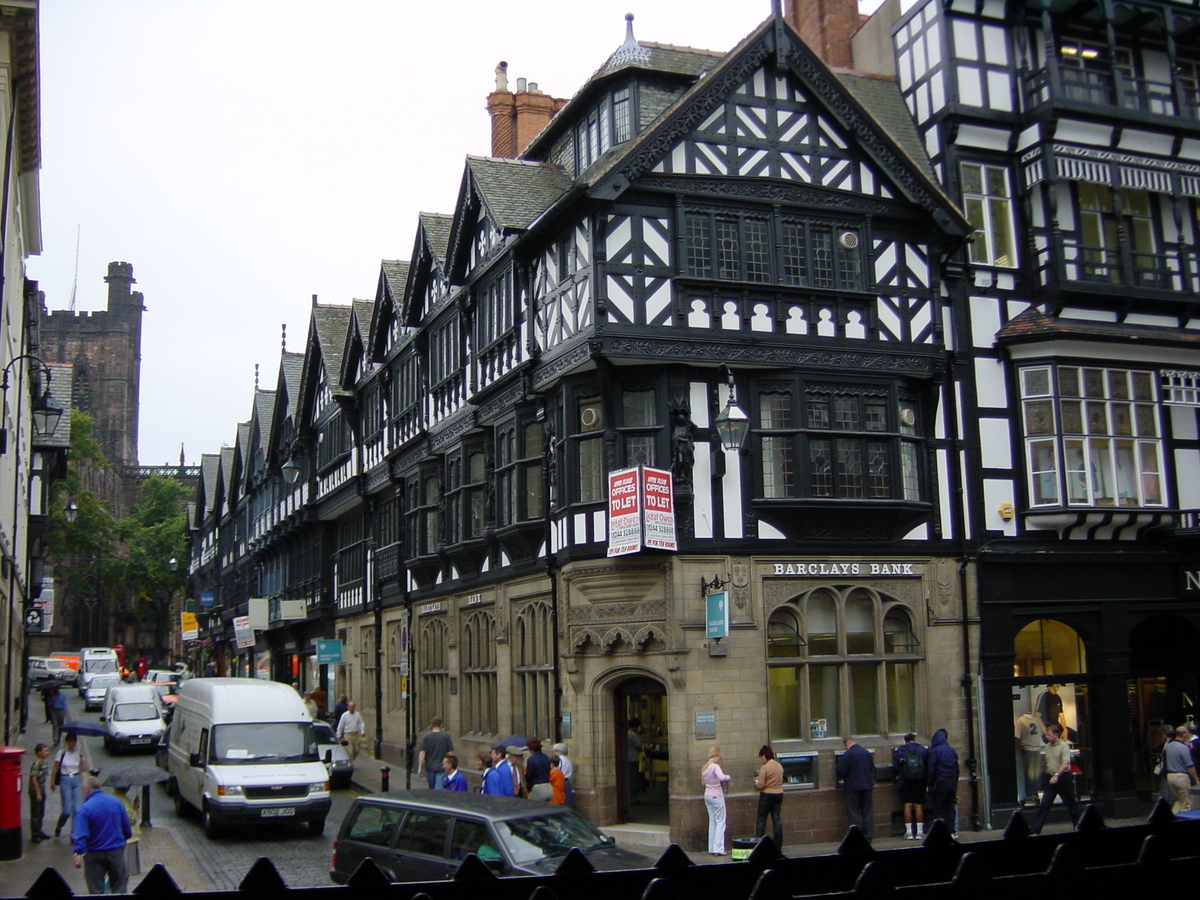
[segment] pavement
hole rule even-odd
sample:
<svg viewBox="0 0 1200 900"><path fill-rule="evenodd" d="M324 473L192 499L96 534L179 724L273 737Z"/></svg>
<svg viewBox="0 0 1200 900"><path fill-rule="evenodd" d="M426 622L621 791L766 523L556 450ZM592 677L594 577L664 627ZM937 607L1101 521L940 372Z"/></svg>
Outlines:
<svg viewBox="0 0 1200 900"><path fill-rule="evenodd" d="M37 844L29 843L28 799L22 794L22 856L17 860L0 861L0 897L21 897L50 868L55 869L75 895L87 893L82 871L74 868L68 827L62 836ZM135 888L156 863L162 863L183 892L221 890L225 885L215 871L210 878L203 866L204 855L181 847L173 827L142 827L140 853L143 874L130 877L129 889ZM622 844L655 859L669 844L668 826L631 824L603 827ZM386 764L364 753L358 757L352 789L363 794L382 792ZM27 772L36 742L50 743L50 725L31 721L20 745L28 751L22 759L23 771ZM789 857L835 854L840 842L785 845L784 854ZM392 765L388 774L388 789L396 790L405 788L405 773L402 766ZM713 857L702 851L692 851L687 854L697 864L708 865L729 863L732 857ZM999 831L961 832L959 841L995 840L1001 835ZM873 843L878 850L911 845L902 838L880 837ZM52 833L59 805L53 797L43 828ZM1070 827L1065 823L1047 824L1046 832L1065 831ZM414 789L426 789L425 780L414 773L411 781ZM1109 820L1108 825L1140 824L1144 819L1131 820ZM163 795L154 787L156 800Z"/></svg>

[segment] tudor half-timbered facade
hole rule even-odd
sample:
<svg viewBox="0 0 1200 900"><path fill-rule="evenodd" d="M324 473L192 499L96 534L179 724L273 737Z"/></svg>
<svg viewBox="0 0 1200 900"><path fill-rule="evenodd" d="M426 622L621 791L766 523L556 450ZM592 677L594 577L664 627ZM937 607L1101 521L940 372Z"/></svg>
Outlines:
<svg viewBox="0 0 1200 900"><path fill-rule="evenodd" d="M565 740L572 749L577 805L599 824L668 816L674 840L699 845L707 827L693 776L714 742L732 759L750 760L769 742L787 766L789 839L835 839L846 827L833 771L843 734L853 734L885 764L904 733L946 727L960 744L970 732L964 640L974 640L961 557L969 526L958 459L960 419L953 350L963 294L952 288L972 225L946 196L894 81L829 69L781 18L771 18L726 55L639 41L632 35L514 158L468 157L452 215L421 214L409 262L383 261L374 301L315 307L300 374L285 353L268 429L246 427L228 464L207 463L206 491L232 479L251 510L238 565L249 587L274 604L254 647L238 648L231 623L244 604L232 596L213 637L227 671L262 674L357 699L384 756L397 759L433 715L445 718L461 758L513 734ZM608 473L643 465L672 473L678 549L609 557ZM205 497L198 507L193 575L208 573L222 508ZM717 641L706 634L705 597L716 581L730 592L730 633ZM715 424L730 407L745 411L750 429L741 447L724 447ZM312 570L305 620L287 619L302 547ZM734 826L749 827L756 798L745 778L731 794ZM316 639L342 638L342 663L319 666ZM625 729L639 719L643 752L630 760ZM502 79L488 105L499 116L512 96ZM234 462L261 452L266 470Z"/></svg>
<svg viewBox="0 0 1200 900"><path fill-rule="evenodd" d="M1057 719L1065 726L1081 763L1080 792L1108 812L1127 816L1147 807L1157 787L1152 771L1164 724L1179 725L1197 715L1197 510L1200 500L1197 386L1200 382L1197 229L1200 218L1200 17L1193 6L1169 2L1043 2L889 4L897 77L939 177L970 220L973 230L953 344L966 378L964 427L970 536L978 550L984 738L993 822L1037 798L1038 787L1013 739L1014 725L1033 717L1042 727Z"/></svg>

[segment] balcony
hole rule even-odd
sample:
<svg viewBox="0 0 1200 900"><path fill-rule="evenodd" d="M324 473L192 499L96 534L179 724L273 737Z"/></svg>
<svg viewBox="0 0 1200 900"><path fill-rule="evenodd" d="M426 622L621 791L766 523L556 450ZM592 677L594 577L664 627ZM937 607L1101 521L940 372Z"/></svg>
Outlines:
<svg viewBox="0 0 1200 900"><path fill-rule="evenodd" d="M1102 110L1105 115L1114 116L1114 109L1136 114L1140 117L1161 117L1162 121L1170 120L1172 127L1200 128L1200 89L1192 79L1181 78L1172 83L1131 76L1125 69L1113 67L1093 60L1088 68L1050 66L1032 71L1024 79L1025 108L1032 111L1044 106L1086 108L1092 114Z"/></svg>

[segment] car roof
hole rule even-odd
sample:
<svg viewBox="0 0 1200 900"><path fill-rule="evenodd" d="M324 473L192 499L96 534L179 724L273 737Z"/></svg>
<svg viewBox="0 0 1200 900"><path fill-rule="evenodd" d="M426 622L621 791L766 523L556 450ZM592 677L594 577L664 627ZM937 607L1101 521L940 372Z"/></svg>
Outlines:
<svg viewBox="0 0 1200 900"><path fill-rule="evenodd" d="M511 819L541 813L566 813L570 811L569 807L549 803L516 798L450 791L414 791L398 790L386 793L357 798L355 802L360 805L390 806L457 813L465 812L496 820Z"/></svg>

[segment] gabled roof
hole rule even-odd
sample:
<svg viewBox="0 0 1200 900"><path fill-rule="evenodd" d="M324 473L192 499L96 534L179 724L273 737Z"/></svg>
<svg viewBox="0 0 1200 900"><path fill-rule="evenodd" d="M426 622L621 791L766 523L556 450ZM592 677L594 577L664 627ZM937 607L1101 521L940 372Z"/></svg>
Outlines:
<svg viewBox="0 0 1200 900"><path fill-rule="evenodd" d="M381 269L366 342L366 351L373 362L382 362L388 348L388 339L392 325L400 311L411 267L407 261L389 260L381 260Z"/></svg>
<svg viewBox="0 0 1200 900"><path fill-rule="evenodd" d="M408 273L403 292L393 298L396 303L396 313L407 327L419 324L422 312L421 300L425 287L435 270L444 276L448 270L446 260L451 233L454 225L454 215L421 212Z"/></svg>
<svg viewBox="0 0 1200 900"><path fill-rule="evenodd" d="M315 305L312 311L312 333L320 351L320 361L324 364L326 376L334 394L344 392L340 377L346 332L351 320L352 310L351 306L333 306ZM308 358L312 358L312 348L310 343Z"/></svg>
<svg viewBox="0 0 1200 900"><path fill-rule="evenodd" d="M201 474L199 482L199 488L203 493L202 515L206 517L212 513L214 501L217 493L218 479L220 467L220 454L214 454L202 453L200 462Z"/></svg>
<svg viewBox="0 0 1200 900"><path fill-rule="evenodd" d="M351 316L345 333L341 375L339 379L340 383L353 389L358 380L358 371L363 358L367 351L366 344L373 315L374 302L356 299L351 303Z"/></svg>
<svg viewBox="0 0 1200 900"><path fill-rule="evenodd" d="M258 389L255 393L253 420L255 420L258 434L257 449L265 455L270 443L271 432L274 424L273 417L273 411L275 403L275 392Z"/></svg>
<svg viewBox="0 0 1200 900"><path fill-rule="evenodd" d="M571 179L561 167L545 163L484 157L468 156L447 250L448 270L453 275L463 262L476 221L472 211L482 206L488 218L499 231L506 234L523 231L571 188Z"/></svg>
<svg viewBox="0 0 1200 900"><path fill-rule="evenodd" d="M419 225L425 232L427 243L436 263L440 267L444 266L454 220L452 215L447 214L420 212L419 217Z"/></svg>
<svg viewBox="0 0 1200 900"><path fill-rule="evenodd" d="M632 71L651 71L659 75L677 79L685 84L698 78L713 67L725 54L721 52L651 42L639 41L633 36L632 15L626 15L626 37L622 44L584 83L566 105L559 110L545 127L530 143L522 155L527 158L544 158L556 137L578 117L578 112L590 106L595 95L606 88L609 82L625 77Z"/></svg>
<svg viewBox="0 0 1200 900"><path fill-rule="evenodd" d="M891 181L907 200L927 210L942 229L958 234L969 234L970 225L934 180L927 160L922 164L916 160L925 155L919 141L902 144L884 128L899 112L894 101L896 91L862 76L840 78L805 43L786 21L768 18L670 106L652 125L586 173L589 195L612 200L624 193L633 181L650 170L678 142L684 139L759 67L782 61L784 66L825 109L824 114L844 131ZM911 125L900 134L913 136ZM777 49L775 40L782 39L784 45Z"/></svg>
<svg viewBox="0 0 1200 900"><path fill-rule="evenodd" d="M280 442L287 441L295 434L295 423L293 419L297 408L305 354L283 351L281 358L276 390L273 394L272 425L270 439L265 452L268 460L272 459ZM279 448L282 455L286 455L288 447L284 446Z"/></svg>

